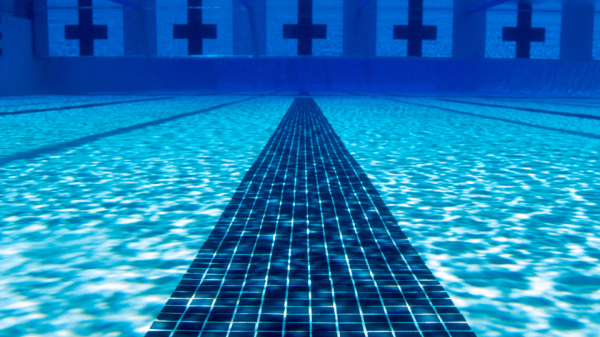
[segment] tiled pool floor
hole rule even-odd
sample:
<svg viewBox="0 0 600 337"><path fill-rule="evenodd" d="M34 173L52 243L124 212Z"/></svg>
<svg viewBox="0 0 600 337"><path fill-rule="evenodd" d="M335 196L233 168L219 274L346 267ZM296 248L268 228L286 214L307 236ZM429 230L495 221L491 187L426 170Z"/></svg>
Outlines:
<svg viewBox="0 0 600 337"><path fill-rule="evenodd" d="M0 132L3 137L0 161L0 224L2 231L0 247L0 335L29 336L143 336L171 296L252 164L257 160L293 101L295 96L236 96L151 95L126 96L42 97L0 100L0 111L45 110L23 114L0 115ZM600 328L599 212L598 207L600 128L598 119L510 109L511 105L526 109L598 116L597 101L569 99L536 100L462 97L452 99L464 102L450 102L435 98L339 95L314 97L318 105L347 150L368 176L413 246L478 336L594 336ZM90 106L77 109L47 110L55 107L129 101L137 102ZM360 321L363 331L369 331L365 321Z"/></svg>
<svg viewBox="0 0 600 337"><path fill-rule="evenodd" d="M365 174L343 145L312 98L297 98L257 160L246 175L215 228L149 332L147 337L192 336L204 335L215 336L310 336L314 335L349 336L445 336L462 337L475 336L451 300L410 244Z"/></svg>

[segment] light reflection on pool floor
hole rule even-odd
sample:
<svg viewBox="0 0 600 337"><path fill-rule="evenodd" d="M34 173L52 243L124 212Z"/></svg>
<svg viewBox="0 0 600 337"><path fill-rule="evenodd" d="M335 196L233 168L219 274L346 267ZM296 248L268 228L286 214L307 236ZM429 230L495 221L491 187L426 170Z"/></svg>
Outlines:
<svg viewBox="0 0 600 337"><path fill-rule="evenodd" d="M438 278L479 336L596 336L600 328L600 268L597 263L600 258L600 169L600 141L591 139L416 106L383 99L360 98L332 99L318 98L317 102L350 151L368 173L412 243ZM600 134L598 121L583 121L566 117L510 111L437 102L433 99L414 99L402 99L426 105L436 105L488 116L507 118L558 128Z"/></svg>
<svg viewBox="0 0 600 337"><path fill-rule="evenodd" d="M128 336L143 335L162 308L214 225L241 179L273 132L291 102L291 97L252 101L119 136L112 137L30 161L17 161L0 168L0 183L3 187L0 203L2 234L0 245L0 335L21 336ZM134 117L145 112L160 115L192 111L240 98L217 97L213 98L180 98L149 112L149 103L138 103L139 112L120 111L122 117L106 120L106 115L116 115L102 110L90 115L88 111L79 111L81 121L92 120L99 126L82 130L77 122L70 124L62 119L52 120L50 113L39 117L34 130L49 129L46 141L54 142L143 122ZM45 145L42 139L29 147Z"/></svg>
<svg viewBox="0 0 600 337"><path fill-rule="evenodd" d="M421 107L390 100L400 98L315 97L326 117L370 177L407 235L479 336L595 336L600 329L600 236L600 199L599 140ZM0 335L23 336L124 336L143 335L183 275L247 169L252 164L291 103L292 97L261 98L77 147L0 167L0 225L2 229L0 253ZM3 136L2 156L233 101L241 97L205 96L56 112L0 117L0 132ZM583 121L573 118L441 102L431 98L405 98L420 104L441 106L475 114L600 135L599 121ZM493 104L520 104L536 108L536 103L502 99ZM51 97L29 98L35 104L56 104ZM585 113L590 108L558 106L558 110ZM62 97L57 102L70 105L78 100Z"/></svg>

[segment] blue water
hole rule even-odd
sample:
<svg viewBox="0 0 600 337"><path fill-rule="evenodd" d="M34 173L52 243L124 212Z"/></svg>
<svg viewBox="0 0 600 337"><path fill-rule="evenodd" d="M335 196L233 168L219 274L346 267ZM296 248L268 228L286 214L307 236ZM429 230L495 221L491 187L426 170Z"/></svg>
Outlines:
<svg viewBox="0 0 600 337"><path fill-rule="evenodd" d="M217 220L247 169L255 160L293 100L293 95L262 97L240 94L233 96L174 95L30 97L0 99L0 112L167 96L171 99L79 109L0 116L0 184L4 187L0 199L0 275L0 336L141 336L157 316ZM479 336L596 336L600 328L600 267L599 171L600 121L443 101L436 98L334 95L315 98L330 123L371 179L411 241ZM502 98L458 97L464 101L600 116L598 101L569 99L530 100ZM255 98L206 112L199 110L249 98ZM196 111L200 112L143 127L147 123Z"/></svg>

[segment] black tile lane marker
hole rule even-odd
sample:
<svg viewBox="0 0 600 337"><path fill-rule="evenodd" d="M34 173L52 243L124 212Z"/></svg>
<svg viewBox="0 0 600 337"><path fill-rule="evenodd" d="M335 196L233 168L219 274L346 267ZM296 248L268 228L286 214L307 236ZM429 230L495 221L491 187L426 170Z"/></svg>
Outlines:
<svg viewBox="0 0 600 337"><path fill-rule="evenodd" d="M33 113L53 111L80 109L95 107L114 105L120 104L133 103L162 100L171 99L174 97L161 97L157 98L148 98L142 99L111 102L96 103L59 107L48 108L34 109L20 110L5 112L0 112L0 116L7 115L13 115Z"/></svg>
<svg viewBox="0 0 600 337"><path fill-rule="evenodd" d="M312 98L296 98L271 138L240 184L218 222L180 283L147 333L147 337L214 336L320 336L471 337L475 335L442 287L411 245L363 170L347 150Z"/></svg>
<svg viewBox="0 0 600 337"><path fill-rule="evenodd" d="M509 109L520 111L549 114L569 117L573 117L587 119L596 120L600 120L600 116L591 115L585 114L574 113L560 112L540 109L528 108L516 107L494 104L473 102L457 100L447 99L438 99L439 101L443 101L447 102L465 104L470 105L490 107L496 108Z"/></svg>
<svg viewBox="0 0 600 337"><path fill-rule="evenodd" d="M217 105L195 111L180 114L165 118L116 129L109 131L79 138L30 150L20 152L4 156L0 156L0 167L7 165L18 160L28 160L37 158L45 155L88 144L104 138L115 136L127 133L173 121L187 117L220 109L232 105L256 99L268 95L261 95Z"/></svg>

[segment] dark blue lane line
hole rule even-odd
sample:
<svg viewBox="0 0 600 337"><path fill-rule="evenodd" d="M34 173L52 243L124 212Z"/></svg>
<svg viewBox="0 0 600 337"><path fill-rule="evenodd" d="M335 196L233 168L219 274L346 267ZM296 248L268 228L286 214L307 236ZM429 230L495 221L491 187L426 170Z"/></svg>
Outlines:
<svg viewBox="0 0 600 337"><path fill-rule="evenodd" d="M97 103L77 105L61 107L34 109L21 110L6 112L0 112L0 116L5 115L13 115L33 113L53 111L69 110L78 109L82 109L96 107L113 105L130 103L134 103L150 101L164 100L168 99L172 99L174 97L161 97L157 98L151 98L132 100L111 102Z"/></svg>
<svg viewBox="0 0 600 337"><path fill-rule="evenodd" d="M66 103L80 103L98 100L99 98L103 98L111 96L125 96L129 97L137 95L133 93L131 94L124 94L120 95L118 94L114 94L96 95L98 94L90 95L86 95L80 99L71 101ZM6 104L0 105L0 108L16 107L31 106L47 104L52 103L51 101L39 101L37 102L26 103L20 104ZM174 98L182 95L171 95L167 97L167 94L154 95L146 94L136 94L139 96L143 95L144 96L155 96L153 99L157 96L161 96L161 98L170 98ZM0 102L6 101L10 101L0 97ZM15 112L24 111L22 110L16 110ZM21 98L22 100L26 100L26 98ZM54 109L52 108L46 108L49 109ZM60 108L59 106L55 108ZM52 96L46 96L51 97Z"/></svg>
<svg viewBox="0 0 600 337"><path fill-rule="evenodd" d="M36 105L48 104L50 102L38 102L34 103L16 104L4 105L0 105L0 108L17 107L29 106ZM85 101L90 101L88 100L82 100ZM0 100L1 101L2 101L1 97Z"/></svg>
<svg viewBox="0 0 600 337"><path fill-rule="evenodd" d="M17 107L29 106L34 105L38 105L45 104L47 103L28 103L26 104L16 104L4 105L0 106L0 108Z"/></svg>
<svg viewBox="0 0 600 337"><path fill-rule="evenodd" d="M204 243L197 256L148 332L145 337L210 336L245 337L249 336L430 337L475 337L474 333L441 285L412 246L364 171L346 148L312 98L298 97L293 103L256 161L246 174L212 232Z"/></svg>
<svg viewBox="0 0 600 337"><path fill-rule="evenodd" d="M574 103L556 102L550 102L538 101L538 103L550 104L566 106L583 107L589 108L598 109L600 110L600 105L595 105L592 103L587 104L583 104L579 103L579 104Z"/></svg>
<svg viewBox="0 0 600 337"><path fill-rule="evenodd" d="M148 122L138 124L109 131L55 144L17 153L6 156L0 157L0 167L11 163L18 160L28 160L37 158L51 153L63 151L67 149L78 147L105 138L127 133L173 121L198 114L212 111L236 104L267 96L262 95L230 102L191 112L179 114L177 115Z"/></svg>
<svg viewBox="0 0 600 337"><path fill-rule="evenodd" d="M84 96L137 96L135 95L144 96L173 96L177 97L200 96L246 96L257 95L260 93L254 92L253 93L249 92L226 91L218 92L197 92L199 93L187 92L189 93L174 91L175 92L165 92L154 92L156 93L148 92L119 92L111 93L113 92L99 93L89 93Z"/></svg>
<svg viewBox="0 0 600 337"><path fill-rule="evenodd" d="M396 102L423 107L436 109L449 112L471 116L486 119L494 120L524 126L545 130L553 131L595 139L600 139L600 135L589 133L568 130L550 127L542 126L524 122L521 122L503 118L486 116L457 110L430 105L410 102L405 101L381 96L372 96L370 97L383 98Z"/></svg>
<svg viewBox="0 0 600 337"><path fill-rule="evenodd" d="M600 116L589 115L585 114L574 113L560 112L553 111L540 109L527 108L507 106L495 104L482 103L463 101L459 100L445 99L437 99L438 101L442 101L456 103L466 104L470 105L490 107L497 108L509 109L528 112L541 113L555 115L595 120L600 120Z"/></svg>

